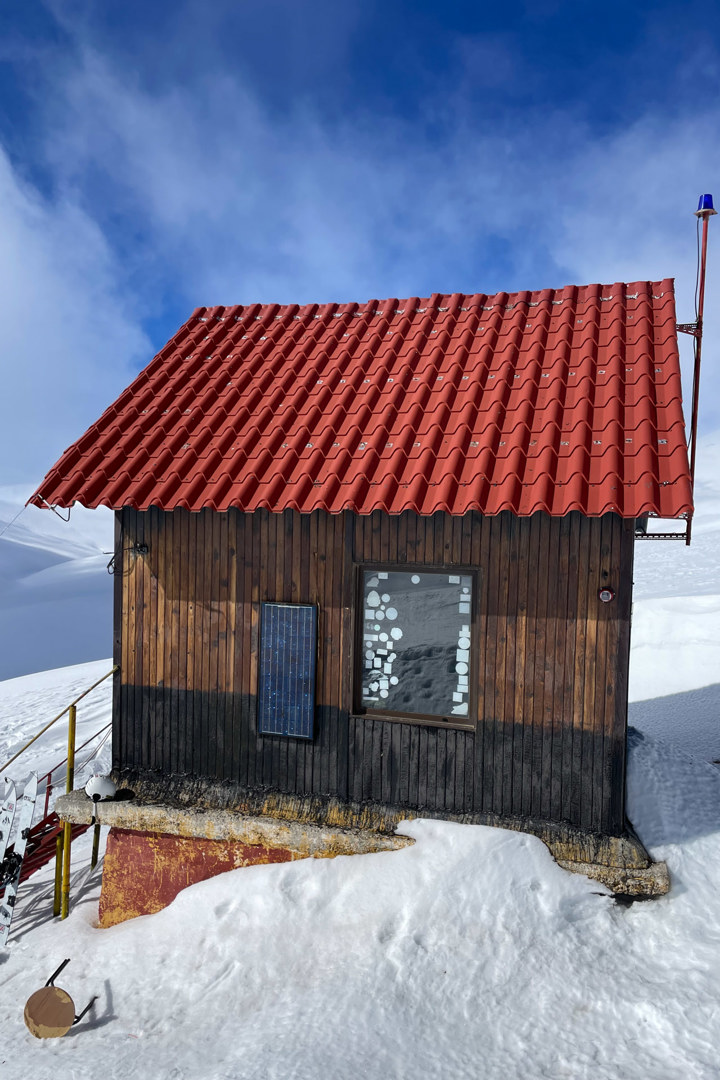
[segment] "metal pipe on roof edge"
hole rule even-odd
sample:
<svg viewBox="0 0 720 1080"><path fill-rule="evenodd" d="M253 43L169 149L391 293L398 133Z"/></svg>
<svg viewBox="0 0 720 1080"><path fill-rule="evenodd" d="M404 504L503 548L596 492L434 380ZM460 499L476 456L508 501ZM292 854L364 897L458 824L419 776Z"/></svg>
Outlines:
<svg viewBox="0 0 720 1080"><path fill-rule="evenodd" d="M67 518L64 518L59 512L56 505L51 504L40 494L36 492L36 495L31 497L26 506L35 498L41 500L44 505L59 517L64 523L68 523L70 519L72 506L67 507L68 513Z"/></svg>
<svg viewBox="0 0 720 1080"><path fill-rule="evenodd" d="M700 195L696 216L702 219L703 225L702 248L700 260L698 310L694 332L695 344L695 358L693 378L692 407L690 441L690 468L691 490L694 498L695 467L699 397L699 385L702 339L707 252L709 218L717 213L714 209L711 194ZM686 532L686 545L690 546L692 530L692 512L689 517Z"/></svg>

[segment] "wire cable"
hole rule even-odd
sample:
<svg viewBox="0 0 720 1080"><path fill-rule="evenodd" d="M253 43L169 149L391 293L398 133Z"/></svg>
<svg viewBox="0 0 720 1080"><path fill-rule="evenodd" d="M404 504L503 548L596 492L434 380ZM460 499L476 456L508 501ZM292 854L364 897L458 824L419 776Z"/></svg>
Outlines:
<svg viewBox="0 0 720 1080"><path fill-rule="evenodd" d="M18 519L25 511L27 508L27 506L23 505L15 516L5 526L0 532L0 537L2 537L15 523Z"/></svg>
<svg viewBox="0 0 720 1080"><path fill-rule="evenodd" d="M77 770L78 772L85 768L94 757L96 757L111 734L111 725L108 725L108 728L99 744L98 745L85 760L81 765L77 766Z"/></svg>

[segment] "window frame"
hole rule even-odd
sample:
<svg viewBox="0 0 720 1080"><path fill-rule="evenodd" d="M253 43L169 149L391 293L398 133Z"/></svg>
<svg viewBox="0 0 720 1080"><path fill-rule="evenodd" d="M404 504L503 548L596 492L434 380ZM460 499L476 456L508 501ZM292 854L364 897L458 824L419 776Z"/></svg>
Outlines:
<svg viewBox="0 0 720 1080"><path fill-rule="evenodd" d="M447 729L473 732L477 731L479 676L479 625L478 614L481 574L478 566L401 563L394 564L387 562L369 561L355 564L354 596L355 600L355 617L353 621L352 662L353 681L352 690L352 709L353 715L370 719ZM470 622L471 634L469 676L468 717L449 716L444 718L436 714L396 712L386 709L376 709L365 706L362 699L363 662L365 653L364 640L364 574L377 572L458 575L470 576L472 580Z"/></svg>

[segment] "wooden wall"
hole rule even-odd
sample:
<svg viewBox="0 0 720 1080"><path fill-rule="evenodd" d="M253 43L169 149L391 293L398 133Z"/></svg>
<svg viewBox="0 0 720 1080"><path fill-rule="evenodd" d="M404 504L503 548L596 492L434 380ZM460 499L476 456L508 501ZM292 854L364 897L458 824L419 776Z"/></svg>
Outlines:
<svg viewBox="0 0 720 1080"><path fill-rule="evenodd" d="M246 789L332 797L345 801L383 803L450 814L487 813L570 824L617 836L624 828L625 739L634 523L612 514L592 520L573 512L564 518L467 515L463 518L341 514L172 512L118 513L115 650L121 673L114 709L114 766L119 769L212 778ZM382 720L353 713L353 651L356 566L366 562L393 565L479 568L474 647L478 648L478 719L475 731ZM311 603L318 605L317 723L313 742L256 734L256 658L260 604L264 601ZM605 583L616 590L616 600L603 605L596 594ZM147 553L136 553L135 544L147 544Z"/></svg>

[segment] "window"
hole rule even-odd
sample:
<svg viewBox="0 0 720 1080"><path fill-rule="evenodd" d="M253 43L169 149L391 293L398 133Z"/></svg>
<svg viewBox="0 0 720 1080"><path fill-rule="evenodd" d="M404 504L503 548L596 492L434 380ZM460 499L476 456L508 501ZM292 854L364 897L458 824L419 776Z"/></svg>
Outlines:
<svg viewBox="0 0 720 1080"><path fill-rule="evenodd" d="M361 603L362 648L359 703L365 711L467 725L471 722L471 652L473 596L473 576L469 573L404 570L362 570Z"/></svg>

